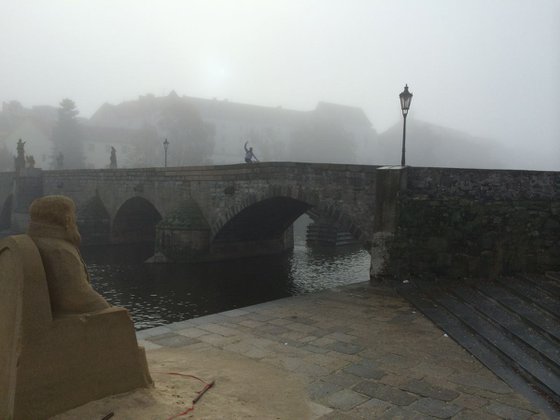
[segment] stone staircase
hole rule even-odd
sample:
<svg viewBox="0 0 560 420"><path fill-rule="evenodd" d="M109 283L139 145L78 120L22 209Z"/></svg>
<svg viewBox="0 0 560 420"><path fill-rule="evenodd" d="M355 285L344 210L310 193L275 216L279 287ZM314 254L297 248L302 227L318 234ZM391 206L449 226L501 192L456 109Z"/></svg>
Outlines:
<svg viewBox="0 0 560 420"><path fill-rule="evenodd" d="M553 418L560 416L560 273L547 273L543 275L521 275L501 278L494 281L450 281L422 280L414 279L402 281L397 288L400 294L407 299L444 331L513 388L522 394Z"/></svg>

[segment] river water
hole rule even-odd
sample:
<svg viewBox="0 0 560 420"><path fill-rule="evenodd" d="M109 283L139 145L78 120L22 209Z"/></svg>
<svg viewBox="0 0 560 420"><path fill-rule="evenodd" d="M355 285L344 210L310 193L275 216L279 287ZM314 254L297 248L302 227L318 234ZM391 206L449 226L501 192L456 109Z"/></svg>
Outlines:
<svg viewBox="0 0 560 420"><path fill-rule="evenodd" d="M359 246L351 246L335 248L307 247L302 229L309 220L302 219L294 230L294 251L279 255L200 264L146 264L142 262L153 253L153 248L140 246L85 248L82 253L90 274L93 287L114 305L125 307L130 311L137 330L148 328L290 296L304 294L354 282L367 281L369 277L369 253Z"/></svg>

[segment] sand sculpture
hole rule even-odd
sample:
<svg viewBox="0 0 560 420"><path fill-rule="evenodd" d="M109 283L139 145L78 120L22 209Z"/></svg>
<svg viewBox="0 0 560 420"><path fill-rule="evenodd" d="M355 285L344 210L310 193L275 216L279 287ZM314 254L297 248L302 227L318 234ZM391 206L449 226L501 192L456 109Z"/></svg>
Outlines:
<svg viewBox="0 0 560 420"><path fill-rule="evenodd" d="M74 203L69 198L61 196L48 196L33 201L30 210L31 220L27 235L10 236L0 242L0 347L0 418L27 419L42 419L99 398L150 385L152 381L148 370L144 349L138 346L132 321L126 309L111 306L91 287L86 268L78 249L80 238L76 224Z"/></svg>

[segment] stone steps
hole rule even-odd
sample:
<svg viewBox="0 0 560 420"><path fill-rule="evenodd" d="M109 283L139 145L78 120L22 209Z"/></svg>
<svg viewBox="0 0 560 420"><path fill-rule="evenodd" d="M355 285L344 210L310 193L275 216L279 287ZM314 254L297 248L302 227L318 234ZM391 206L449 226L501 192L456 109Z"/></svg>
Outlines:
<svg viewBox="0 0 560 420"><path fill-rule="evenodd" d="M543 276L529 276L505 277L493 282L487 281L466 282L452 281L426 281L416 280L406 281L397 287L398 291L451 337L476 357L498 376L554 418L560 413L560 294L556 293L560 284L560 280L553 275Z"/></svg>

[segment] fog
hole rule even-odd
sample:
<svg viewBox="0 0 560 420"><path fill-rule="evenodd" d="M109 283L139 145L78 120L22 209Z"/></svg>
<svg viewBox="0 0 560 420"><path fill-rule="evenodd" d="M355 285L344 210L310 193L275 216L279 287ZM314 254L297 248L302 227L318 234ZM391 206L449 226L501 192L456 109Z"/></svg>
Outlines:
<svg viewBox="0 0 560 420"><path fill-rule="evenodd" d="M556 0L386 0L270 0L128 1L2 0L0 18L0 102L16 100L25 105L58 105L63 98L72 98L83 117L89 117L104 103L118 104L148 93L163 97L173 90L182 95L306 111L314 109L320 101L362 108L378 133L387 132L402 121L398 96L407 82L414 96L408 118L463 132L482 141L476 146L482 158L488 152L483 144L487 139L507 167L560 170L560 2ZM407 142L414 143L413 123L407 133ZM398 160L398 129L395 133ZM413 155L408 162L415 164Z"/></svg>

